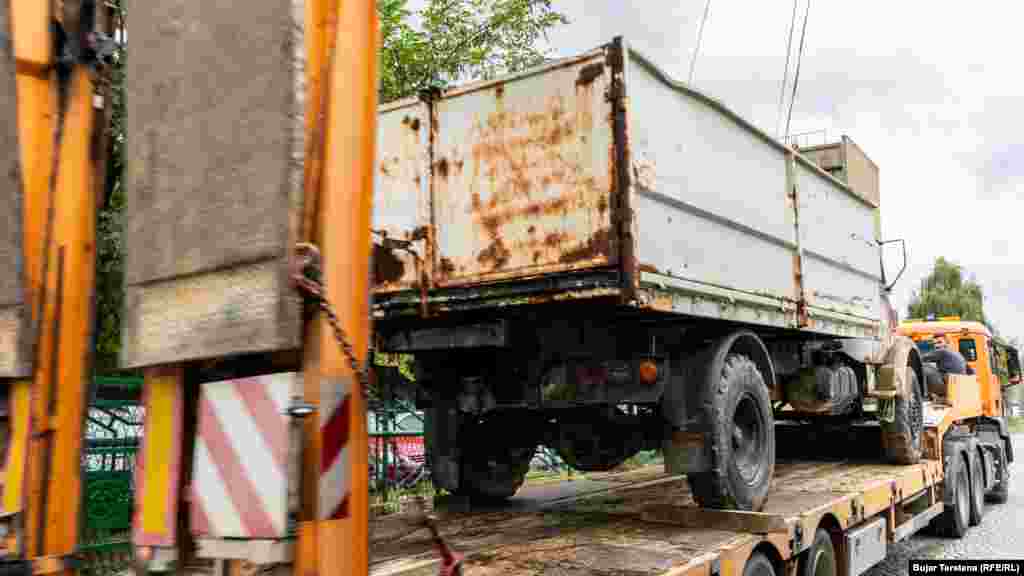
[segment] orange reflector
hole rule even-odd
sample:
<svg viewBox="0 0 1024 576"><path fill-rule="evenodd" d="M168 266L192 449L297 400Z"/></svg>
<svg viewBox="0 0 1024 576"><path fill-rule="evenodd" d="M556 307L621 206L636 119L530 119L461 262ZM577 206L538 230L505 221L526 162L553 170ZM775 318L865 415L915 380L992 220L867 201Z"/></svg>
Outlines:
<svg viewBox="0 0 1024 576"><path fill-rule="evenodd" d="M639 369L639 376L641 381L647 384L652 384L656 382L658 374L658 370L656 364L648 360L640 362Z"/></svg>

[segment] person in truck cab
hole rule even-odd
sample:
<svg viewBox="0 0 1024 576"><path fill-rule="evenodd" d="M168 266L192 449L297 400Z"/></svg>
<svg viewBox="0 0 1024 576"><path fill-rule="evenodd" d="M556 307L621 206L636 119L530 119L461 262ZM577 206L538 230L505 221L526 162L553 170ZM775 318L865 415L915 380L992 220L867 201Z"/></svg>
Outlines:
<svg viewBox="0 0 1024 576"><path fill-rule="evenodd" d="M927 389L934 395L945 396L946 391L945 380L945 374L952 374L967 375L974 374L974 370L968 365L963 355L948 346L948 342L944 336L935 336L934 341L934 349L924 354L922 359Z"/></svg>

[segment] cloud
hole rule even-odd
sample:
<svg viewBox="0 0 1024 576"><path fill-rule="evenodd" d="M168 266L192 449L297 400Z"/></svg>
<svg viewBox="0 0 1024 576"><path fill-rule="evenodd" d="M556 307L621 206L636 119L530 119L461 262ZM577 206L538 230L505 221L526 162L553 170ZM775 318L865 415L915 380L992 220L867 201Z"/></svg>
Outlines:
<svg viewBox="0 0 1024 576"><path fill-rule="evenodd" d="M833 140L845 132L880 166L883 237L906 239L909 265L895 290L895 300L904 315L911 294L939 255L958 262L975 275L985 290L987 311L1004 334L1024 336L1024 246L1016 239L1024 216L1024 116L1020 112L1024 88L1019 62L1024 37L1017 28L1024 15L1024 3L984 2L959 10L921 10L919 4L887 1L850 4L811 4L804 53L792 121L792 132L826 129ZM694 73L694 84L771 134L780 121L778 107L792 2L712 3ZM561 57L588 50L620 34L675 78L686 80L704 3L624 3L617 0L566 0L557 4L573 22L551 36L551 48ZM800 1L794 38L794 56L805 3ZM898 269L899 261L888 257L887 268Z"/></svg>

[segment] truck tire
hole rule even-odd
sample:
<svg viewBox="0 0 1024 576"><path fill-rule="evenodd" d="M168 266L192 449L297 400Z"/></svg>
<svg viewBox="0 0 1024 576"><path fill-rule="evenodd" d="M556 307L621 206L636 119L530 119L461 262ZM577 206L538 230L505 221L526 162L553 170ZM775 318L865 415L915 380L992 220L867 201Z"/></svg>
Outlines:
<svg viewBox="0 0 1024 576"><path fill-rule="evenodd" d="M970 509L971 505L970 492L971 488L968 468L969 464L967 456L962 449L955 449L944 482L943 490L951 490L952 494L943 498L947 505L942 513L936 520L939 534L951 538L961 539L966 533L970 525Z"/></svg>
<svg viewBox="0 0 1024 576"><path fill-rule="evenodd" d="M770 559L763 552L754 552L748 559L743 570L742 576L776 576L775 569Z"/></svg>
<svg viewBox="0 0 1024 576"><path fill-rule="evenodd" d="M754 363L748 357L738 354L728 354L722 363L718 379L710 379L709 389L704 391L703 414L708 430L706 441L710 449L710 470L687 475L693 497L701 507L759 511L763 508L774 472L775 452L773 412L764 378Z"/></svg>
<svg viewBox="0 0 1024 576"><path fill-rule="evenodd" d="M513 434L507 429L502 430L499 422L487 422L479 424L468 424L459 434L465 440L461 462L460 484L456 492L473 500L484 501L501 501L512 497L524 483L536 450L536 444L527 442L514 442Z"/></svg>
<svg viewBox="0 0 1024 576"><path fill-rule="evenodd" d="M983 468L983 462L976 443L972 441L969 445L968 452L970 459L971 496L970 525L975 526L980 524L985 514L985 485Z"/></svg>
<svg viewBox="0 0 1024 576"><path fill-rule="evenodd" d="M834 546L830 534L822 528L818 528L811 546L799 561L798 576L837 576L838 570Z"/></svg>
<svg viewBox="0 0 1024 576"><path fill-rule="evenodd" d="M887 460L892 463L902 465L916 464L922 458L923 418L923 399L917 372L910 369L910 383L911 393L909 397L896 397L895 402L895 414L892 422L881 421L882 443Z"/></svg>

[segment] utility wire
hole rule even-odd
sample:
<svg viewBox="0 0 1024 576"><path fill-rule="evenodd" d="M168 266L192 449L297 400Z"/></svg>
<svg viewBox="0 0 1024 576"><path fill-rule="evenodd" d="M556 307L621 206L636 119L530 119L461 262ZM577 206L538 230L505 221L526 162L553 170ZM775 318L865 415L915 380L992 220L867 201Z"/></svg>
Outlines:
<svg viewBox="0 0 1024 576"><path fill-rule="evenodd" d="M788 139L790 131L790 125L795 97L799 80L800 73L804 48L804 43L808 17L810 0L807 0L807 4L802 29L793 87L786 124L786 138Z"/></svg>
<svg viewBox="0 0 1024 576"><path fill-rule="evenodd" d="M786 48L786 57L782 82L780 89L780 95L777 118L776 135L781 136L782 126L782 120L785 108L785 92L788 80L788 74L792 49L793 32L794 32L797 7L797 0L794 0Z"/></svg>
<svg viewBox="0 0 1024 576"><path fill-rule="evenodd" d="M708 16L711 0L706 0L705 6L699 30L696 44L691 61L688 83L692 86L695 64L701 45L705 24Z"/></svg>

